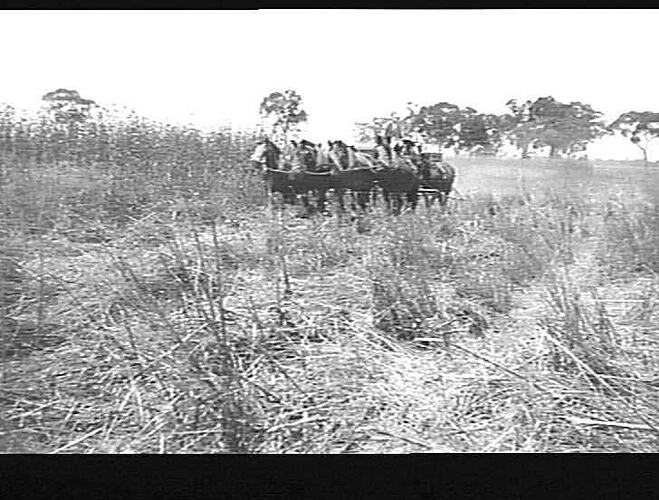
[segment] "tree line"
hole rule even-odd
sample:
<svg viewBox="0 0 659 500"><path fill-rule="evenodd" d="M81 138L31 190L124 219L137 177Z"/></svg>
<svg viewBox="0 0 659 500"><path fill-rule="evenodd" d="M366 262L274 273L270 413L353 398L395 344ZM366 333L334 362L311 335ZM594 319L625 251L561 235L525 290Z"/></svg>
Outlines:
<svg viewBox="0 0 659 500"><path fill-rule="evenodd" d="M588 144L607 134L619 134L638 147L646 164L650 142L659 136L659 111L627 111L607 125L602 113L588 104L576 101L563 103L550 96L522 102L512 98L506 104L509 112L499 115L479 112L475 109L446 102L423 106L408 103L407 114L403 116L393 113L387 117L375 117L370 122L356 124L361 141L379 134L401 137L418 137L422 142L475 155L496 155L506 143L514 146L525 159L533 151L548 147L550 157L571 157L585 150ZM42 96L42 108L37 121L20 118L11 106L0 107L0 152L35 156L35 160L52 160L96 157L100 161L147 164L156 168L165 163L174 168L179 163L209 164L220 148L224 153L235 140L235 134L226 130L205 134L193 128L159 124L132 113L121 119L112 119L109 112L94 101L83 97L76 90L58 89ZM283 139L309 119L300 94L293 89L268 94L260 103L261 116L270 122L269 129L274 136ZM252 140L241 141L239 154Z"/></svg>
<svg viewBox="0 0 659 500"><path fill-rule="evenodd" d="M436 145L441 149L450 148L476 155L494 155L506 144L511 144L518 150L522 158L528 158L533 150L548 148L550 157L572 157L586 150L587 145L596 139L608 134L619 134L627 138L642 151L644 162L648 163L648 148L651 141L659 136L659 113L648 111L630 111L622 114L608 125L603 119L603 113L590 105L578 101L563 103L549 95L532 101L509 100L506 104L508 112L501 115L482 113L471 107L462 107L445 101L423 107L408 102L407 113L404 117L394 113L387 117L375 117L369 123L356 123L360 141L371 139L376 135L387 135L400 138L418 136L423 143ZM308 114L302 109L302 97L293 89L283 92L274 92L265 97L261 103L260 110L263 117L271 119L271 129L275 135L284 136L307 120Z"/></svg>

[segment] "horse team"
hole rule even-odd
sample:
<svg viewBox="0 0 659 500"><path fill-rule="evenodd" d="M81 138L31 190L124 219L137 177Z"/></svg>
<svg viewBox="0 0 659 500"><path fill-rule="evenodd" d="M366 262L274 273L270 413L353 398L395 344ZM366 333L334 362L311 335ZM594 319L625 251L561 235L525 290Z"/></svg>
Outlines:
<svg viewBox="0 0 659 500"><path fill-rule="evenodd" d="M352 209L366 210L371 202L375 202L380 190L388 209L397 214L406 206L413 210L417 207L419 193L423 194L429 208L435 199L443 206L447 202L455 177L455 169L431 153L422 153L420 146L406 139L392 148L390 138L377 137L375 150L359 150L340 141L328 141L327 146L315 144L305 140L299 142L291 141L291 155L285 159L279 147L266 137L260 141L250 159L251 164L261 168L268 192L272 194L280 193L285 203L294 204L299 196L308 214L311 208L309 197L314 194L318 211L324 214L328 191L333 191L339 207L345 211L345 194L349 195Z"/></svg>

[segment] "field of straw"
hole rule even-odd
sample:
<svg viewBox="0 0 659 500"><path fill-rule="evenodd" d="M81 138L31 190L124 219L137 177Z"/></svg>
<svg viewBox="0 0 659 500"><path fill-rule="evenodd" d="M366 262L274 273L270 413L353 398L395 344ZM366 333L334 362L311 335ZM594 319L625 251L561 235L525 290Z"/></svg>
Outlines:
<svg viewBox="0 0 659 500"><path fill-rule="evenodd" d="M335 215L297 218L297 208L269 211L260 179L243 167L254 139L226 131L211 138L139 122L103 132L97 128L64 144L37 127L17 136L15 123L5 123L0 152L0 304L1 310L0 451L10 453L342 453L475 452L655 452L659 450L659 320L659 245L658 172L633 165L557 160L448 159L457 168L457 193L445 209L424 207L393 217L380 206L355 220Z"/></svg>

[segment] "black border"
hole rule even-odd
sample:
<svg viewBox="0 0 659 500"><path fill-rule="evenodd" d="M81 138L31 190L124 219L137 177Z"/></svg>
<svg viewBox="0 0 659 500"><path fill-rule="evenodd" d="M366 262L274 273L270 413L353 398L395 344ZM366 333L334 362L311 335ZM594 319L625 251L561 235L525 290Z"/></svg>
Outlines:
<svg viewBox="0 0 659 500"><path fill-rule="evenodd" d="M510 9L562 9L643 8L647 3L616 0L599 1L589 0L458 0L289 0L0 0L0 8L8 9L42 10L46 9L71 10L133 10L137 9L162 10L197 10L201 9L222 10L296 9L430 9L437 10Z"/></svg>
<svg viewBox="0 0 659 500"><path fill-rule="evenodd" d="M416 455L326 455L286 456L264 455L180 455L174 456L138 455L62 455L57 457L40 455L4 455L0 457L0 497L10 499L43 497L51 499L89 498L96 500L107 498L244 498L248 499L299 498L363 499L368 498L461 498L490 499L495 497L529 499L548 497L615 499L656 497L656 486L653 481L657 467L657 455L575 454L420 454Z"/></svg>

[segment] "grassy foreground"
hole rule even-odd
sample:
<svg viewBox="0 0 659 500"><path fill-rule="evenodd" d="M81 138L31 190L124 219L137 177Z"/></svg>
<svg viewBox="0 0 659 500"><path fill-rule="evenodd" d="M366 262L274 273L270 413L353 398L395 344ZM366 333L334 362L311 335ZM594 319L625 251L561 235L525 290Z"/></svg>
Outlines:
<svg viewBox="0 0 659 500"><path fill-rule="evenodd" d="M2 347L0 450L4 452L125 453L322 453L659 451L659 406L657 369L659 302L659 213L653 188L659 178L654 172L594 168L591 164L456 159L458 195L444 212L438 208L392 217L379 208L353 222L339 216L298 219L294 210L271 212L265 206L259 179L238 168L207 177L198 191L165 193L163 186L137 179L130 172L119 179L98 163L22 163L10 158L2 186L3 214L0 275Z"/></svg>

